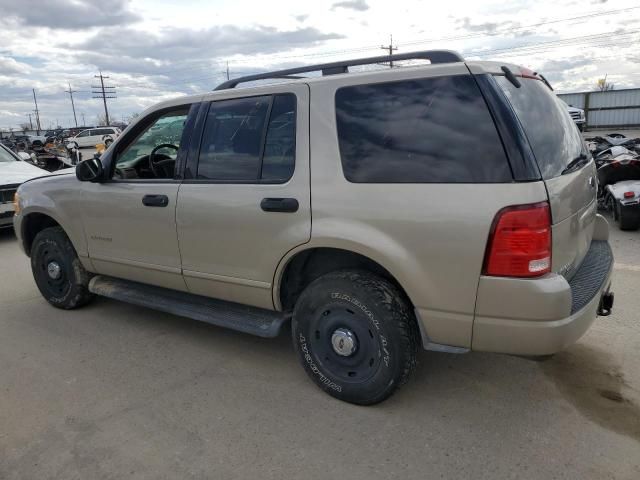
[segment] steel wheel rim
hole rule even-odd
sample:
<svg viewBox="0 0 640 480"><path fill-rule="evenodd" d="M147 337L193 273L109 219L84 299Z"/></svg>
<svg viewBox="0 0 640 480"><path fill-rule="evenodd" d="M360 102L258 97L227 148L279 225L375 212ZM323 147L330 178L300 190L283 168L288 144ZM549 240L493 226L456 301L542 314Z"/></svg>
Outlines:
<svg viewBox="0 0 640 480"><path fill-rule="evenodd" d="M65 266L59 251L55 248L47 247L41 253L37 266L39 272L40 284L52 295L58 297L63 297L67 293L71 286ZM58 267L58 276L53 276L50 274L54 264Z"/></svg>
<svg viewBox="0 0 640 480"><path fill-rule="evenodd" d="M367 382L378 372L382 362L382 351L379 336L375 328L367 316L354 307L337 304L331 304L319 309L313 316L310 323L309 341L312 355L317 364L334 377L342 382L355 384ZM344 340L350 337L355 341L351 350L348 340L343 351L335 345L336 335Z"/></svg>

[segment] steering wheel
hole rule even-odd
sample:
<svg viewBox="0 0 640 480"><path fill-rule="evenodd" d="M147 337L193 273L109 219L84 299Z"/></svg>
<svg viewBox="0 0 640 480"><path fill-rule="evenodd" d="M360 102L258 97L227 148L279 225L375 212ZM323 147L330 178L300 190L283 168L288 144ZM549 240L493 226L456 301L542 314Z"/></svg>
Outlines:
<svg viewBox="0 0 640 480"><path fill-rule="evenodd" d="M165 143L157 146L149 153L149 165L153 175L157 178L172 178L175 167L175 160L163 154L161 154L163 158L156 160L155 159L157 151L163 148L172 148L178 151L179 147L172 144Z"/></svg>

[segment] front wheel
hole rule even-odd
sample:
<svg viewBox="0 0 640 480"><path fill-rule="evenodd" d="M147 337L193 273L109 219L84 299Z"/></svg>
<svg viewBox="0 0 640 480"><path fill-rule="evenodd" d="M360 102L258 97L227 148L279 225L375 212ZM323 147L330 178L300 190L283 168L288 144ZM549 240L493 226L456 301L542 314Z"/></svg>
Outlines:
<svg viewBox="0 0 640 480"><path fill-rule="evenodd" d="M31 266L35 282L42 295L49 303L58 308L71 309L79 307L89 302L93 297L88 288L90 275L81 264L73 246L61 227L49 227L39 232L34 239L31 251Z"/></svg>
<svg viewBox="0 0 640 480"><path fill-rule="evenodd" d="M317 279L306 288L298 300L294 309L292 325L293 342L300 360L307 373L320 388L334 397L352 403L363 405L371 405L385 400L399 387L406 382L415 366L419 339L415 319L407 301L394 285L382 278L365 271L346 270L327 274Z"/></svg>

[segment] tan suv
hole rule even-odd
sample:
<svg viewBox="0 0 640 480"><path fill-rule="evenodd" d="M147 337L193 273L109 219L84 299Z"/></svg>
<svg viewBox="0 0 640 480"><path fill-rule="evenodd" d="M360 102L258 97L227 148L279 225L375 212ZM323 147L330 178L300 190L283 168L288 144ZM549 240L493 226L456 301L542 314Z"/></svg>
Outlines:
<svg viewBox="0 0 640 480"><path fill-rule="evenodd" d="M460 353L470 350L548 356L580 338L599 314L609 314L614 299L609 289L613 261L606 222L596 211L595 166L572 119L542 76L510 64L465 61L453 51L429 51L305 67L231 80L210 93L167 101L148 110L100 157L78 164L75 175L59 175L27 182L18 189L14 227L31 263L37 287L52 305L66 309L82 306L97 294L266 337L277 336L290 318L294 345L307 374L326 392L349 403L372 404L384 400L406 381L415 364L418 348ZM429 65L349 73L349 67L416 58L431 60ZM238 89L235 85L273 78L289 80ZM300 74L318 70L324 75L300 78Z"/></svg>

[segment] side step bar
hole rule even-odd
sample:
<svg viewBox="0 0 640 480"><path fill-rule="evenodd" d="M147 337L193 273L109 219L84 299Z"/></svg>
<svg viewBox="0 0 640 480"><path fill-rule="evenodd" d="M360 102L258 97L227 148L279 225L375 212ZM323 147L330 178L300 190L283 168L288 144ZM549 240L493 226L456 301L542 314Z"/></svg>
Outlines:
<svg viewBox="0 0 640 480"><path fill-rule="evenodd" d="M98 295L192 319L266 338L275 337L279 335L288 317L281 313L254 307L233 303L192 294L110 277L99 275L92 278L89 284L89 291Z"/></svg>

